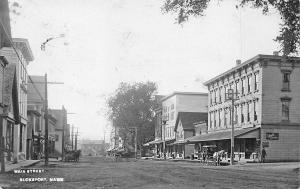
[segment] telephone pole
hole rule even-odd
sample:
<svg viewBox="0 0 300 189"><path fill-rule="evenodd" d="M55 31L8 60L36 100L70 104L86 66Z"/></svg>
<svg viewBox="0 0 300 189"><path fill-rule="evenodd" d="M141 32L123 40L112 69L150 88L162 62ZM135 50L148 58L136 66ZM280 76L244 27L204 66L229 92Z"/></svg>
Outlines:
<svg viewBox="0 0 300 189"><path fill-rule="evenodd" d="M35 83L40 83L45 85L45 97L44 101L45 113L44 117L45 121L45 140L44 145L45 161L45 166L47 166L49 161L49 157L48 144L48 136L49 138L48 129L48 116L49 118L48 111L48 84L65 84L61 82L48 82L47 79L47 72L45 75L45 81L43 82L32 82Z"/></svg>
<svg viewBox="0 0 300 189"><path fill-rule="evenodd" d="M238 99L237 96L238 98L238 93L234 93L234 90L232 89L228 89L228 92L226 93L227 97L227 100L231 100L231 119L230 117L231 121L231 149L230 160L230 164L233 165L234 163L234 102Z"/></svg>
<svg viewBox="0 0 300 189"><path fill-rule="evenodd" d="M72 142L71 140L72 151L74 148L74 141L73 143L74 135L74 125L72 125L71 134L71 138Z"/></svg>
<svg viewBox="0 0 300 189"><path fill-rule="evenodd" d="M78 133L78 129L77 127L77 131L75 135L75 150L77 150L77 141Z"/></svg>

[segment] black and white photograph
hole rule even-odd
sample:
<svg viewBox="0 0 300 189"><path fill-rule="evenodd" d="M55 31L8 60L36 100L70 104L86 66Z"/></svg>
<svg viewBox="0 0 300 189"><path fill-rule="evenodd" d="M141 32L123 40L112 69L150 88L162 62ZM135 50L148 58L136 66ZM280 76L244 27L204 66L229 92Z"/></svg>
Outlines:
<svg viewBox="0 0 300 189"><path fill-rule="evenodd" d="M0 189L207 189L246 189L259 188L300 189L300 0L0 0Z"/></svg>

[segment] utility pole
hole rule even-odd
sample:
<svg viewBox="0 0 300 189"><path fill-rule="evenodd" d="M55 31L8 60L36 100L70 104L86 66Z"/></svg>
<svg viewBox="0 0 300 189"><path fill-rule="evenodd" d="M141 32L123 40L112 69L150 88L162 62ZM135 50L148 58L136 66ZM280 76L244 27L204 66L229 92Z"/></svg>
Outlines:
<svg viewBox="0 0 300 189"><path fill-rule="evenodd" d="M72 141L71 142L72 149L73 151L74 142L73 144L74 134L74 125L72 125L71 133L71 137Z"/></svg>
<svg viewBox="0 0 300 189"><path fill-rule="evenodd" d="M137 159L137 127L135 127L135 159Z"/></svg>
<svg viewBox="0 0 300 189"><path fill-rule="evenodd" d="M49 118L48 111L48 84L65 84L61 82L48 82L47 79L47 72L45 75L45 81L43 82L32 82L35 83L40 83L45 85L45 97L44 101L45 111L44 119L45 117L45 140L44 145L45 161L45 166L49 165L48 164L49 159L48 155L49 157L48 150L48 136L49 138L48 129L48 116Z"/></svg>
<svg viewBox="0 0 300 189"><path fill-rule="evenodd" d="M44 142L45 146L44 150L45 156L45 166L49 165L48 164L48 102L47 87L47 74L45 74L45 144Z"/></svg>
<svg viewBox="0 0 300 189"><path fill-rule="evenodd" d="M230 117L231 121L231 147L230 164L233 165L234 163L234 103L236 99L237 101L237 97L238 93L234 93L234 90L232 89L228 89L227 96L227 100L231 100L231 119Z"/></svg>
<svg viewBox="0 0 300 189"><path fill-rule="evenodd" d="M78 131L78 127L77 130L75 137L75 150L77 150L77 143Z"/></svg>

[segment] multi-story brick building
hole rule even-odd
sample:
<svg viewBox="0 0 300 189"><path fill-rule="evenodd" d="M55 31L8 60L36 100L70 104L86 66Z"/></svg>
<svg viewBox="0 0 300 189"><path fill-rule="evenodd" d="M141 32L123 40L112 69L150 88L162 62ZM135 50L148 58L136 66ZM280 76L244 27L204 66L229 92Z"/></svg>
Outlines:
<svg viewBox="0 0 300 189"><path fill-rule="evenodd" d="M191 140L198 141L215 143L221 148L229 152L230 148L231 112L231 101L226 100L226 94L229 89L233 89L237 95L235 95L234 110L235 144L235 152L241 152L249 159L251 152L259 152L264 146L267 153L267 159L271 161L284 160L300 160L300 74L300 57L284 57L276 55L258 55L243 63L237 61L237 65L233 68L219 75L205 83L209 90L208 119L208 134L195 137Z"/></svg>

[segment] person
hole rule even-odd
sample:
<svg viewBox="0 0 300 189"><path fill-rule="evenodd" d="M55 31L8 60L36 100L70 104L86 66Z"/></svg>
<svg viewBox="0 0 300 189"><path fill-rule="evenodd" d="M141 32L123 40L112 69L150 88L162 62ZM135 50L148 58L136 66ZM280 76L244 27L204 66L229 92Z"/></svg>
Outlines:
<svg viewBox="0 0 300 189"><path fill-rule="evenodd" d="M264 163L265 162L265 158L267 155L266 151L265 150L263 146L262 151L261 158L261 162Z"/></svg>

